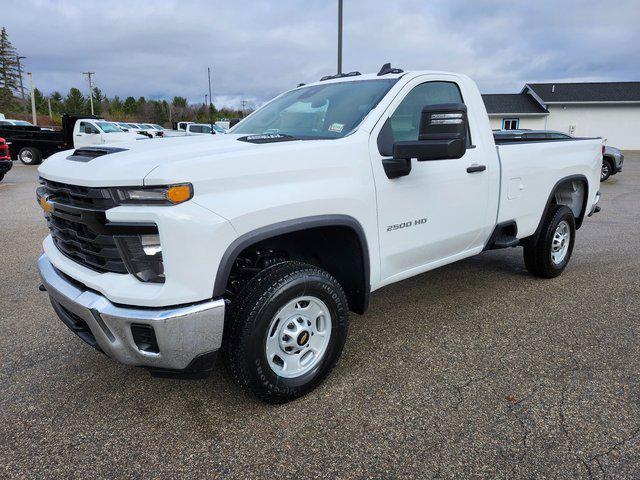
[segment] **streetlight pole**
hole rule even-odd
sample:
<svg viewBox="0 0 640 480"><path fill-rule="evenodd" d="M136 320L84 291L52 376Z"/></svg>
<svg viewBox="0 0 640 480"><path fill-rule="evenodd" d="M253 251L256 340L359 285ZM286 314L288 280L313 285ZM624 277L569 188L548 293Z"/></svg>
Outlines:
<svg viewBox="0 0 640 480"><path fill-rule="evenodd" d="M342 73L342 47L343 25L343 0L338 0L338 50L337 69L337 73L340 74Z"/></svg>
<svg viewBox="0 0 640 480"><path fill-rule="evenodd" d="M208 77L209 97L209 109L208 113L209 123L211 124L213 123L211 115L211 110L212 110L211 106L212 102L211 87L211 76L210 67L208 67Z"/></svg>
<svg viewBox="0 0 640 480"><path fill-rule="evenodd" d="M32 115L33 125L37 126L37 119L36 110L35 99L33 81L32 74L31 72L27 72L28 77L29 75L30 87L31 99Z"/></svg>
<svg viewBox="0 0 640 480"><path fill-rule="evenodd" d="M18 56L16 57L17 63L19 76L21 93L23 108L24 115L24 119L27 120L28 116L27 111L27 107L24 89L23 82L21 64L20 60L28 58L24 56Z"/></svg>
<svg viewBox="0 0 640 480"><path fill-rule="evenodd" d="M89 89L90 103L91 111L91 115L94 115L93 94L93 89L92 80L91 76L95 74L95 72L91 72L89 71L87 72L83 72L84 75L87 75L88 79Z"/></svg>

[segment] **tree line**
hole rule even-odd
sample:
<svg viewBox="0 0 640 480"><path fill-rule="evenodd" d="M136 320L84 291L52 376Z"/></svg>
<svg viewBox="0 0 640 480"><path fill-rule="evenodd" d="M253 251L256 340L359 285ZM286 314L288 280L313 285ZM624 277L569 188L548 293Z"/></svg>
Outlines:
<svg viewBox="0 0 640 480"><path fill-rule="evenodd" d="M202 123L224 119L241 118L248 111L226 108L217 109L214 105L196 104L189 104L186 98L177 95L170 100L148 100L143 97L136 98L129 96L123 99L117 96L109 98L99 88L94 87L92 91L94 114L115 121L126 121L167 125L171 122L186 120ZM26 89L24 99L21 81L21 73L18 62L18 52L9 40L6 30L3 26L0 32L0 111L8 117L22 117L25 111L31 112L29 93ZM60 125L62 113L91 114L91 99L78 88L72 87L66 95L54 90L47 98L38 88L33 89L36 111L39 115L51 116L52 123Z"/></svg>

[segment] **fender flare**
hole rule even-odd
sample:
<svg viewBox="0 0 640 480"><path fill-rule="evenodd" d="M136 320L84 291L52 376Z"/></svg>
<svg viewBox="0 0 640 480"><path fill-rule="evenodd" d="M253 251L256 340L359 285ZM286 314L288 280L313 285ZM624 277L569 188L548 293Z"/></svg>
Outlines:
<svg viewBox="0 0 640 480"><path fill-rule="evenodd" d="M367 240L362 225L352 216L335 214L333 215L322 215L298 218L272 224L253 230L242 235L233 241L226 250L222 257L218 267L214 283L213 298L220 297L224 295L229 277L236 258L246 248L258 242L284 234L321 227L341 226L350 228L356 233L362 252L362 262L364 271L365 293L366 297L364 301L365 309L369 299L370 285L370 260Z"/></svg>
<svg viewBox="0 0 640 480"><path fill-rule="evenodd" d="M587 177L582 174L576 174L574 175L567 176L557 181L551 190L540 220L535 232L527 239L534 243L537 241L541 232L543 224L548 212L556 192L559 186L570 181L579 180L583 182L585 186L585 193L580 216L576 218L576 229L580 228L586 213L587 205L589 197L589 183Z"/></svg>

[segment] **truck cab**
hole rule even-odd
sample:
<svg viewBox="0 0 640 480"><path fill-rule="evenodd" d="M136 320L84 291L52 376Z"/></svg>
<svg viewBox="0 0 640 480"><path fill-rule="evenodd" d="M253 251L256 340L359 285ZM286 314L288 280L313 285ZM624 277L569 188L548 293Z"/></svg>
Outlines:
<svg viewBox="0 0 640 480"><path fill-rule="evenodd" d="M149 137L130 132L125 132L113 123L105 120L97 119L78 119L75 123L73 130L73 144L75 148L79 148L94 145L128 142L133 140L144 139Z"/></svg>

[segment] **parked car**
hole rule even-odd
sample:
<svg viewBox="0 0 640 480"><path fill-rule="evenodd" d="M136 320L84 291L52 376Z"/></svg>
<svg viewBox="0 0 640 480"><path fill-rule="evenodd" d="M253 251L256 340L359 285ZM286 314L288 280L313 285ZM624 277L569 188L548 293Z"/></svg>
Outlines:
<svg viewBox="0 0 640 480"><path fill-rule="evenodd" d="M0 126L0 136L6 139L10 144L11 157L19 159L24 165L36 165L53 153L75 147L77 148L85 146L127 142L145 137L129 132L124 132L107 121L98 117L71 115L64 114L62 120L62 131L46 130L36 126Z"/></svg>
<svg viewBox="0 0 640 480"><path fill-rule="evenodd" d="M5 119L0 119L0 126L6 125L7 126L34 126L30 122L22 120L10 119Z"/></svg>
<svg viewBox="0 0 640 480"><path fill-rule="evenodd" d="M370 293L382 287L490 249L523 246L525 267L536 277L551 278L562 274L571 259L577 229L598 209L602 139L572 139L553 141L495 141L480 93L474 82L464 75L436 72L403 72L386 64L378 74L339 74L284 93L247 117L226 135L184 137L160 150L151 142L136 142L115 153L94 149L95 160L70 163L67 152L54 155L38 169L43 182L36 193L51 229L38 263L42 281L58 317L85 342L124 364L143 366L160 375L191 373L212 369L215 352L220 350L236 381L266 402L285 402L301 396L319 385L336 364L347 338L348 310L362 314L368 309Z"/></svg>
<svg viewBox="0 0 640 480"><path fill-rule="evenodd" d="M495 138L506 139L510 138L519 139L538 140L557 139L567 139L574 138L570 135L562 132L547 130L530 130L523 129L519 130L498 130L494 131ZM610 176L621 172L624 160L624 155L619 149L604 145L602 152L603 159L601 171L601 181L606 181Z"/></svg>
<svg viewBox="0 0 640 480"><path fill-rule="evenodd" d="M211 124L202 124L190 123L186 128L185 134L188 136L192 135L211 134L220 134L221 132L213 126L213 129Z"/></svg>
<svg viewBox="0 0 640 480"><path fill-rule="evenodd" d="M4 138L0 138L0 181L2 181L7 172L11 170L13 164L10 157L9 146Z"/></svg>
<svg viewBox="0 0 640 480"><path fill-rule="evenodd" d="M160 128L160 129L156 128L156 126L149 124L139 124L143 127L144 127L145 131L150 133L151 134L156 137L163 137L164 135L164 129Z"/></svg>

